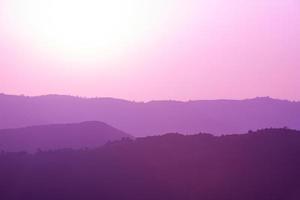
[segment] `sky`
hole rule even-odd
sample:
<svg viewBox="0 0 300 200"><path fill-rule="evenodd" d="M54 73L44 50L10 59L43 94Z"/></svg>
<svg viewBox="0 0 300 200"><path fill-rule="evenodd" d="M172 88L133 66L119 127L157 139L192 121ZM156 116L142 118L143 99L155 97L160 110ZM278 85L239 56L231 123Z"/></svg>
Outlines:
<svg viewBox="0 0 300 200"><path fill-rule="evenodd" d="M90 97L111 97L142 101L168 99L181 100L204 99L241 99L262 96L294 100L300 100L300 0L125 0L0 0L0 93L33 95L56 94L63 94Z"/></svg>

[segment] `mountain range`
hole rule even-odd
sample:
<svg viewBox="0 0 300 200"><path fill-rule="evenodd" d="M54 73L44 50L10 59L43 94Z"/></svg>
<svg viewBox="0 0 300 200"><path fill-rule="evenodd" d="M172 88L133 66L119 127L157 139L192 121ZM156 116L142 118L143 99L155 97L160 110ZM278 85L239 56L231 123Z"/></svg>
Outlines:
<svg viewBox="0 0 300 200"><path fill-rule="evenodd" d="M208 132L217 135L231 133L237 133L246 132L251 129L255 130L257 129L271 127L287 127L295 129L300 129L300 102L295 102L284 100L273 99L268 97L261 97L252 99L240 100L213 100L177 101L160 101L138 102L109 98L84 98L71 96L57 95L49 95L33 97L0 94L0 129L16 128L35 125L69 123L77 123L85 121L101 121L119 129L134 136L141 136L154 135L172 132L180 132L186 134L194 134L200 132Z"/></svg>

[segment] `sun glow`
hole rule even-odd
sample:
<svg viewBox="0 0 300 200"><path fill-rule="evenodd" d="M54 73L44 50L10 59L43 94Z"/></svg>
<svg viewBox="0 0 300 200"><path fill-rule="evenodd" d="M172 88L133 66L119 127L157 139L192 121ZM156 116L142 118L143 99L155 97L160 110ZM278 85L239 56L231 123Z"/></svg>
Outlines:
<svg viewBox="0 0 300 200"><path fill-rule="evenodd" d="M103 59L110 58L115 59L116 55L124 54L143 42L152 38L163 28L164 23L171 14L172 1L162 0L7 0L5 18L7 24L10 24L10 30L13 30L13 34L23 41L30 42L32 46L40 52L45 52L67 59Z"/></svg>

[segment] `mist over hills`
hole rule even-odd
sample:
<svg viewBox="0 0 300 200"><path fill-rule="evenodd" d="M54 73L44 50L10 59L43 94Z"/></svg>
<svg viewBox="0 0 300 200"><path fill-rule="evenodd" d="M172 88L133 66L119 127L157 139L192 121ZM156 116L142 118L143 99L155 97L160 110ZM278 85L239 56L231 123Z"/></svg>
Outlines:
<svg viewBox="0 0 300 200"><path fill-rule="evenodd" d="M0 130L0 151L16 152L23 151L34 152L38 150L52 150L70 148L76 149L91 148L95 148L100 146L110 141L119 140L123 138L130 138L131 136L123 132L104 123L94 121L85 122L76 124L60 124L44 125L13 129L6 129Z"/></svg>
<svg viewBox="0 0 300 200"><path fill-rule="evenodd" d="M255 129L270 127L287 127L295 129L300 129L300 102L295 102L273 99L268 97L243 100L205 100L181 102L179 101L163 101L135 102L110 98L82 98L70 96L58 95L51 95L32 97L10 95L0 94L0 128L14 128L34 125L64 123L76 123L84 121L101 121L135 136L142 136L160 134L171 132L179 132L189 134L194 134L202 131L214 134L239 133L248 131L250 129L257 130Z"/></svg>
<svg viewBox="0 0 300 200"><path fill-rule="evenodd" d="M77 200L94 200L98 199L113 200L119 199L128 200L228 200L296 200L300 199L300 131L286 129L267 129L247 134L236 135L216 136L208 134L202 134L186 136L178 134L170 134L113 142L96 149L84 150L64 150L39 152L33 155L24 153L0 153L0 199L7 200L18 200L22 199L39 200L64 200L68 199Z"/></svg>

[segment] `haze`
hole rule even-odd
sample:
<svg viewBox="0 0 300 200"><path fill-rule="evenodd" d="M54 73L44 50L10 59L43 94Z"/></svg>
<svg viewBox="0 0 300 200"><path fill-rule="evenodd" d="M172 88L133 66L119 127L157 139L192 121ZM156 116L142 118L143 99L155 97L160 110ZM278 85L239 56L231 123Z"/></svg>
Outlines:
<svg viewBox="0 0 300 200"><path fill-rule="evenodd" d="M300 70L300 56L300 4L298 0L223 0L201 1L197 0L155 1L146 0L140 1L131 0L117 1L98 1L88 0L89 5L82 0L73 1L65 0L56 1L40 0L0 0L0 91L13 94L39 95L52 93L85 96L106 96L136 100L169 99L187 100L192 99L216 99L223 98L238 99L259 96L271 96L277 98L299 100Z"/></svg>

